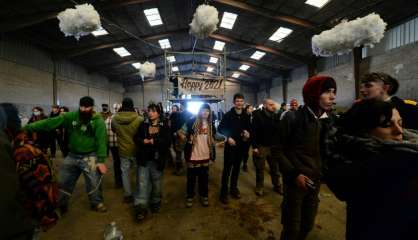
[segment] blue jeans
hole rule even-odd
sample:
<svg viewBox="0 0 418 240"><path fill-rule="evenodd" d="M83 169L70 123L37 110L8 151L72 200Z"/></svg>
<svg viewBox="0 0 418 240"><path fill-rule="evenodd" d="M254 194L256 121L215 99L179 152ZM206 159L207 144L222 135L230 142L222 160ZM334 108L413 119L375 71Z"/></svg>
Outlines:
<svg viewBox="0 0 418 240"><path fill-rule="evenodd" d="M137 191L134 198L134 205L136 206L140 205L147 208L149 204L160 206L161 200L162 171L157 169L157 164L153 161L148 161L145 166L139 166L138 170L139 178L139 183L137 187Z"/></svg>
<svg viewBox="0 0 418 240"><path fill-rule="evenodd" d="M132 196L132 193L129 174L130 169L132 165L135 160L135 157L130 157L120 156L122 177L123 188L124 190L124 195L125 197Z"/></svg>
<svg viewBox="0 0 418 240"><path fill-rule="evenodd" d="M95 154L78 155L70 153L64 160L63 163L60 167L59 172L59 179L58 183L60 191L59 196L59 206L68 206L68 201L76 185L78 179L81 174L83 174L85 179L86 188L86 192L88 193L89 200L92 206L96 206L98 204L103 202L103 198L101 184L101 176L102 176L96 168L97 158Z"/></svg>

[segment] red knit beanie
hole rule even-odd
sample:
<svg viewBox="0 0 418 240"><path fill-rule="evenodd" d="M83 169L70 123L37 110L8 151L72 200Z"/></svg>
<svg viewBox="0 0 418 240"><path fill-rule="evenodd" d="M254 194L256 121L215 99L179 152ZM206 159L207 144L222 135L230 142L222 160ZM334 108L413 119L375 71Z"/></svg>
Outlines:
<svg viewBox="0 0 418 240"><path fill-rule="evenodd" d="M335 88L335 93L337 92L337 88L335 80L331 77L327 76L314 76L310 78L309 78L305 84L303 88L303 98L306 105L307 105L314 110L317 110L319 107L319 99L321 94L331 88Z"/></svg>

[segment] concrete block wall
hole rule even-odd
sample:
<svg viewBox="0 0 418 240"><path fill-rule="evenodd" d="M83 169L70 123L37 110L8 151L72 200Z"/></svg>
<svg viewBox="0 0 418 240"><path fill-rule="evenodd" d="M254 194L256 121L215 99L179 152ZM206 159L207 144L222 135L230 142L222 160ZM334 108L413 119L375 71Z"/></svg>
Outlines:
<svg viewBox="0 0 418 240"><path fill-rule="evenodd" d="M402 98L418 100L418 43L413 43L378 54L373 55L364 59L363 60L360 66L360 70L362 74L369 72L384 72L394 77L399 81L400 85L397 95Z"/></svg>
<svg viewBox="0 0 418 240"><path fill-rule="evenodd" d="M54 64L51 57L48 53L37 48L27 43L3 37L0 41L0 102L10 102L15 104L23 115L29 116L33 106L42 106L46 112L50 112L50 108L53 103L53 74ZM86 70L80 66L74 64L67 61L56 61L57 99L60 105L64 105L72 109L77 109L80 97L88 95L92 96L96 100L97 111L101 111L101 104L106 103L112 105L116 102L121 102L123 95L124 89L121 83L113 82L101 75L95 74L88 74Z"/></svg>
<svg viewBox="0 0 418 240"><path fill-rule="evenodd" d="M129 97L133 99L135 107L138 107L139 109L146 108L149 103L152 102L158 103L159 102L163 102L163 98L165 93L164 94L162 90L164 85L162 81L152 81L148 82L145 82L144 85L144 91L143 91L142 86L143 85L138 85L130 86L126 88L126 92L124 93L124 97ZM144 92L145 93L143 98L143 92Z"/></svg>
<svg viewBox="0 0 418 240"><path fill-rule="evenodd" d="M343 64L331 69L326 70L318 73L320 75L324 75L333 77L336 81L337 85L337 95L336 102L337 106L345 108L351 106L355 98L355 89L354 72L353 65L350 61L350 63Z"/></svg>
<svg viewBox="0 0 418 240"><path fill-rule="evenodd" d="M319 72L318 75L325 75L333 77L337 83L337 97L336 102L338 107L347 107L351 105L355 98L354 74L353 70L353 66L351 62L344 64ZM294 98L300 103L298 104L303 104L302 90L305 83L308 78L308 70L305 66L294 69L291 73L291 77L288 84L288 101Z"/></svg>
<svg viewBox="0 0 418 240"><path fill-rule="evenodd" d="M304 83L305 83L308 77L308 70L307 66L302 66L291 71L290 76L287 87L288 92L287 97L287 99L289 103L291 99L296 99L301 105L303 102L302 91Z"/></svg>

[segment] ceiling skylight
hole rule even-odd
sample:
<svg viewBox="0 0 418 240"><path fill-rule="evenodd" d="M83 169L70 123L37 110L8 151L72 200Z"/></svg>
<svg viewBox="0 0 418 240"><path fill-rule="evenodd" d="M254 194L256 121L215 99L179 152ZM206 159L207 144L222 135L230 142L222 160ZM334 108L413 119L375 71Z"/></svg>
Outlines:
<svg viewBox="0 0 418 240"><path fill-rule="evenodd" d="M251 56L250 58L257 60L259 60L267 53L259 51L255 51Z"/></svg>
<svg viewBox="0 0 418 240"><path fill-rule="evenodd" d="M215 41L215 43L213 49L217 50L222 51L225 45L225 43L221 41Z"/></svg>
<svg viewBox="0 0 418 240"><path fill-rule="evenodd" d="M286 37L290 34L291 34L293 30L288 28L283 27L279 27L277 31L269 38L269 40L277 42L280 42Z"/></svg>
<svg viewBox="0 0 418 240"><path fill-rule="evenodd" d="M160 14L159 13L158 8L150 8L152 9L148 9L144 10L144 13L150 25L153 26L161 25L163 24L161 18Z"/></svg>
<svg viewBox="0 0 418 240"><path fill-rule="evenodd" d="M117 48L113 48L113 52L114 51L121 57L123 57L131 55L124 47L121 47Z"/></svg>
<svg viewBox="0 0 418 240"><path fill-rule="evenodd" d="M225 12L224 13L221 22L220 27L222 27L228 29L232 29L236 20L238 15L233 13Z"/></svg>

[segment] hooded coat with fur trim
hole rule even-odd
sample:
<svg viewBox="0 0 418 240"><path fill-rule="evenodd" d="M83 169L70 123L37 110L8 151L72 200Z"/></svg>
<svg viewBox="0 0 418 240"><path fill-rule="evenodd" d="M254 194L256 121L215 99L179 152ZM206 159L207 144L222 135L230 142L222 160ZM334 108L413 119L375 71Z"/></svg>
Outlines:
<svg viewBox="0 0 418 240"><path fill-rule="evenodd" d="M338 141L335 148L335 152L329 162L326 180L327 184L339 199L347 202L347 239L365 240L370 239L414 239L418 237L418 233L415 229L418 223L418 132L411 130L404 130L404 142L382 141L370 136L352 136L344 134L336 137Z"/></svg>

